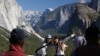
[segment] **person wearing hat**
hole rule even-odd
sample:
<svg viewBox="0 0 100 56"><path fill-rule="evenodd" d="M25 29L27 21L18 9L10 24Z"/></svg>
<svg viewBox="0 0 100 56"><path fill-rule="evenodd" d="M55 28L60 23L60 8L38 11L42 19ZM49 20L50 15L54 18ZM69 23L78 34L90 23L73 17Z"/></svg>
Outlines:
<svg viewBox="0 0 100 56"><path fill-rule="evenodd" d="M51 35L47 35L49 36L46 36L46 38L40 37L42 38L38 38L41 40L42 45L37 49L36 48L35 54L36 52L36 56L47 56L47 49L49 45L50 47L51 43L51 37L52 39Z"/></svg>
<svg viewBox="0 0 100 56"><path fill-rule="evenodd" d="M32 29L31 33L32 31L32 34L36 36L41 42L41 44L39 48L37 50L36 48L35 54L36 52L36 56L47 56L47 50L49 45L50 47L51 43L52 36L49 34L44 38L34 31Z"/></svg>
<svg viewBox="0 0 100 56"><path fill-rule="evenodd" d="M25 34L23 29L16 28L14 29L13 29L11 33L11 37L9 39L10 45L8 51L1 53L0 56L27 56L24 54L23 43L24 45Z"/></svg>
<svg viewBox="0 0 100 56"><path fill-rule="evenodd" d="M87 42L88 43L84 46L83 46L76 48L75 53L75 55L73 56L100 56L100 43L99 45L100 32L99 28L95 26L91 26L88 28L87 29L85 33L85 38Z"/></svg>

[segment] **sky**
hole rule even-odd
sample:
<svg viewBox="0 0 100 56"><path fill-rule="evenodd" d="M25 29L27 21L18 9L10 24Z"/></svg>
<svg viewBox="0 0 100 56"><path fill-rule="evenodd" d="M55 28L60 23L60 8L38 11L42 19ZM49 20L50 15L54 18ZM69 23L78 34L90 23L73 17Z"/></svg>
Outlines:
<svg viewBox="0 0 100 56"><path fill-rule="evenodd" d="M63 5L72 3L77 2L79 2L79 0L16 0L18 4L22 7L24 11L30 10L43 12L44 11L48 8L53 8L54 9L58 7Z"/></svg>

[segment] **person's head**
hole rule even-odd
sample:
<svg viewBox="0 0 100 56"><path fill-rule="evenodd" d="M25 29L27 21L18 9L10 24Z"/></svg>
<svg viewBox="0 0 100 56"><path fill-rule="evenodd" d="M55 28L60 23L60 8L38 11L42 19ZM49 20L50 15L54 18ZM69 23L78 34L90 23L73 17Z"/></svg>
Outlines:
<svg viewBox="0 0 100 56"><path fill-rule="evenodd" d="M24 43L25 34L23 29L22 29L17 28L13 29L11 33L11 37L9 38L9 42L12 44L19 45L23 45Z"/></svg>
<svg viewBox="0 0 100 56"><path fill-rule="evenodd" d="M54 44L58 44L60 40L59 37L60 36L55 36L54 39Z"/></svg>
<svg viewBox="0 0 100 56"><path fill-rule="evenodd" d="M45 42L46 43L48 44L52 42L51 41L52 37L49 33L47 37L46 35Z"/></svg>
<svg viewBox="0 0 100 56"><path fill-rule="evenodd" d="M90 26L89 29L88 27L85 33L85 37L87 41L87 43L98 43L99 41L99 36L100 32L99 28L98 28L94 26Z"/></svg>

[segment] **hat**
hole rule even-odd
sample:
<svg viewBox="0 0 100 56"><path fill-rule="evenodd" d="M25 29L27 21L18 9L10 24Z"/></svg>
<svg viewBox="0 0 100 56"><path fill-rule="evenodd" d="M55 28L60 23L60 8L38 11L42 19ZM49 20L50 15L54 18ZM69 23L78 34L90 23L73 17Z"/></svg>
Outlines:
<svg viewBox="0 0 100 56"><path fill-rule="evenodd" d="M11 38L18 40L21 40L25 38L25 34L24 30L19 28L16 28L12 30L11 34Z"/></svg>
<svg viewBox="0 0 100 56"><path fill-rule="evenodd" d="M47 37L48 38L52 38L52 37L49 33Z"/></svg>

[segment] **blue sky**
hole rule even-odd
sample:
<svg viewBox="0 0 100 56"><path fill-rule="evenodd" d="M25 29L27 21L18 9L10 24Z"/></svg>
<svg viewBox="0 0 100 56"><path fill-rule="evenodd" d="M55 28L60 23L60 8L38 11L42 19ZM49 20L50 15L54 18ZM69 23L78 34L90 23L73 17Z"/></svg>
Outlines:
<svg viewBox="0 0 100 56"><path fill-rule="evenodd" d="M21 7L22 7L24 11L29 10L37 11L37 10L41 12L45 11L46 8L53 8L54 9L65 4L68 4L80 1L78 0L16 0Z"/></svg>

